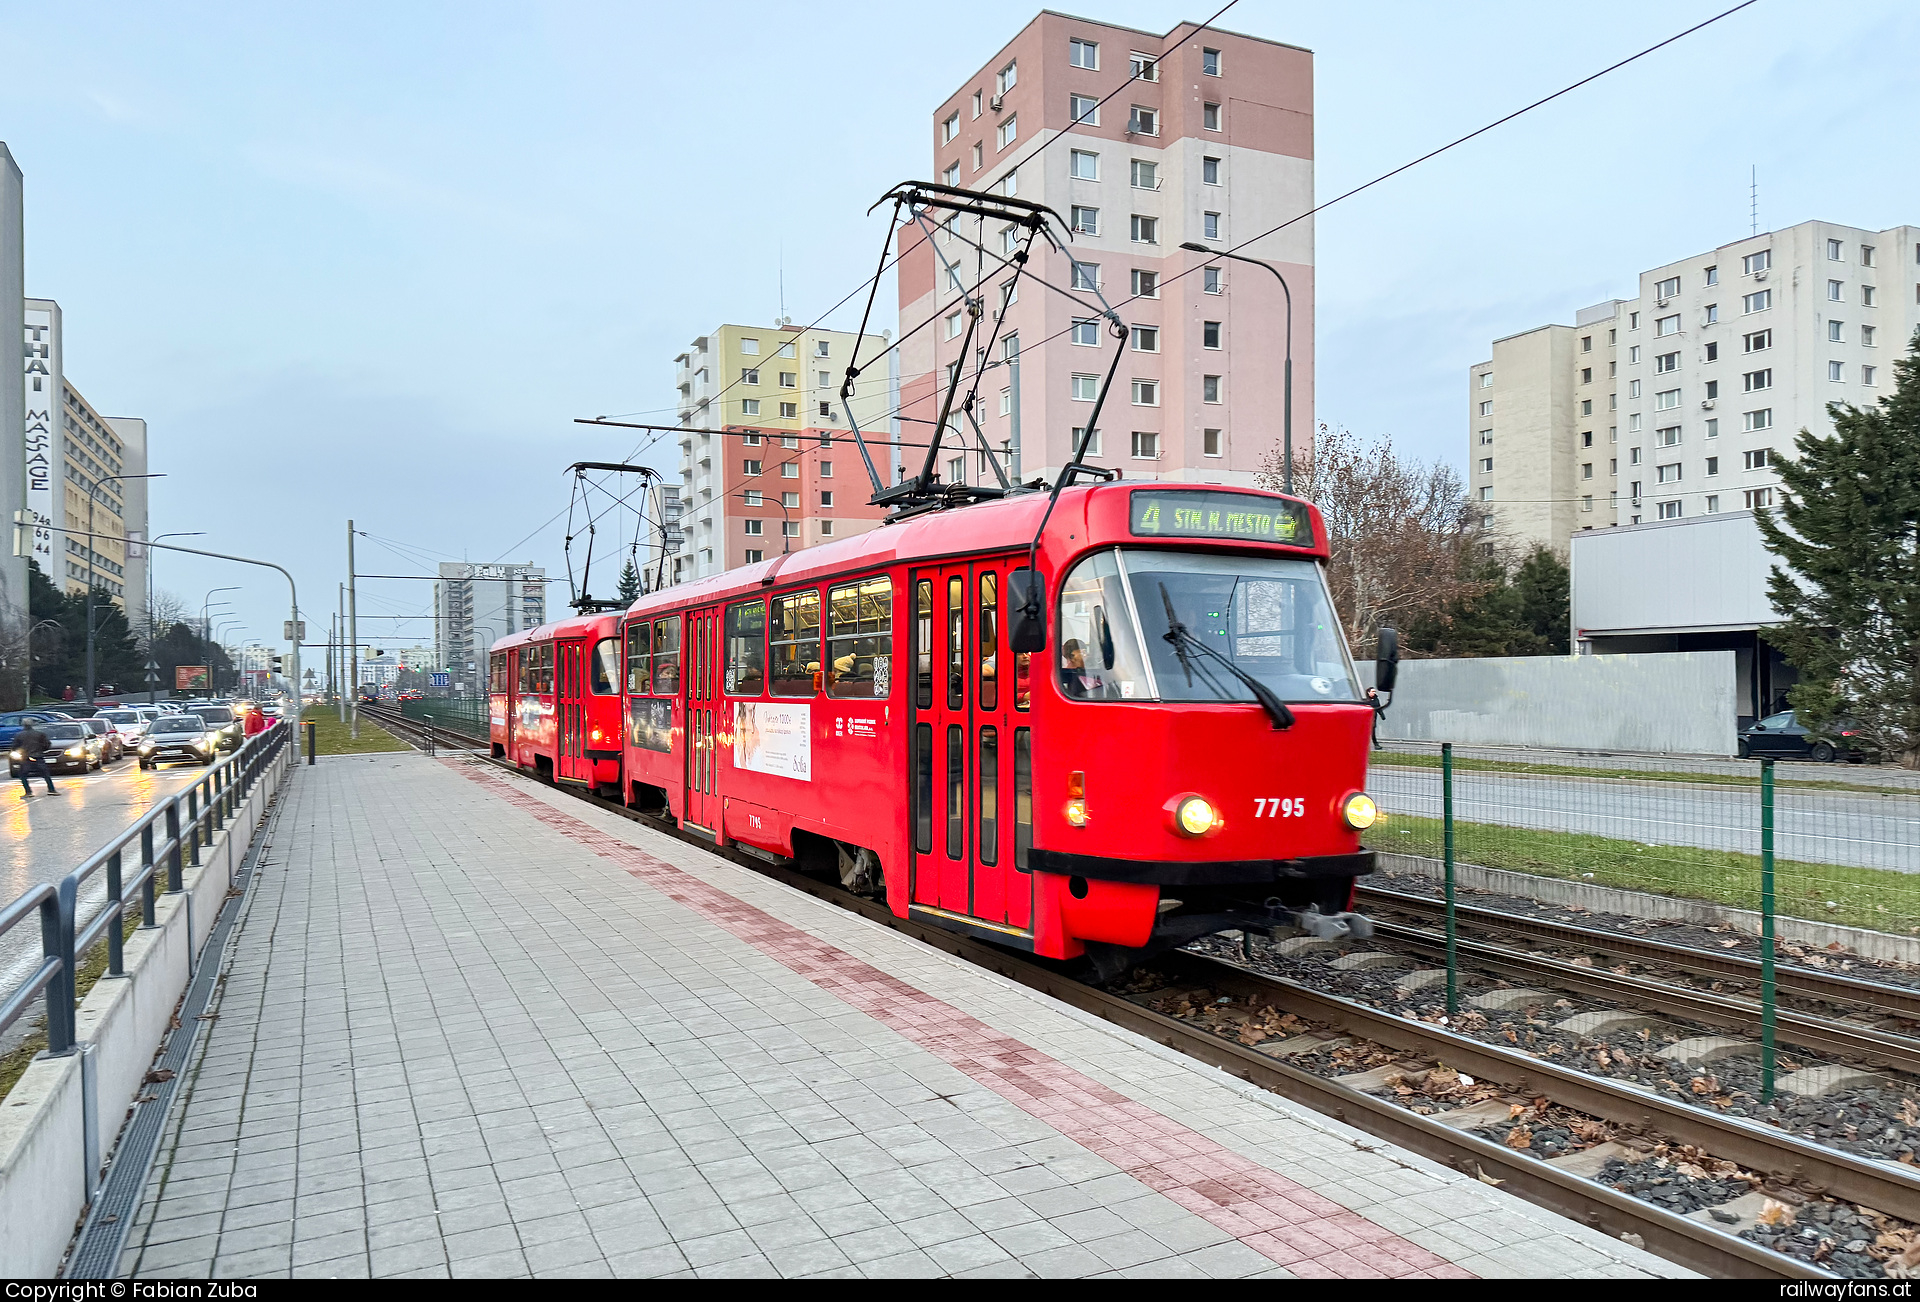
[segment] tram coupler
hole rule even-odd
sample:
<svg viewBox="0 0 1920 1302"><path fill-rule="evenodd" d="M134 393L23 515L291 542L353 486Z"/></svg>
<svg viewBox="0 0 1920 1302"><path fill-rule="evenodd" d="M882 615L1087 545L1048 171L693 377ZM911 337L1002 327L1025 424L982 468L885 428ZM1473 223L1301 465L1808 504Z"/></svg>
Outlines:
<svg viewBox="0 0 1920 1302"><path fill-rule="evenodd" d="M1348 939L1361 940L1372 938L1374 931L1372 920L1361 914L1345 910L1328 915L1312 907L1304 909L1276 911L1275 922L1280 925L1292 925L1307 934L1322 939L1335 941Z"/></svg>

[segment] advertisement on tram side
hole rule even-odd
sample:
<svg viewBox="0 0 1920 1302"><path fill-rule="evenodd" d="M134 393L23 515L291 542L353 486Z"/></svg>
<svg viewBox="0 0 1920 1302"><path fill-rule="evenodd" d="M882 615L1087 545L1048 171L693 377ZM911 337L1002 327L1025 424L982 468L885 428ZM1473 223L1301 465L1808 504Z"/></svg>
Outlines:
<svg viewBox="0 0 1920 1302"><path fill-rule="evenodd" d="M733 762L734 768L811 782L811 748L810 705L800 703L739 701L735 703Z"/></svg>

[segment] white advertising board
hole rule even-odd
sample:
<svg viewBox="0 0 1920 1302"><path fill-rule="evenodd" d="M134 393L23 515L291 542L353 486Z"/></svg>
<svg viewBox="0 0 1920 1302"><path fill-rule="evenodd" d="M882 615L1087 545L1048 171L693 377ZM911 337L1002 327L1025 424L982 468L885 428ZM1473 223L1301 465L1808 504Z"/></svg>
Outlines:
<svg viewBox="0 0 1920 1302"><path fill-rule="evenodd" d="M811 780L810 704L771 702L736 702L734 726L733 765L737 769L807 781Z"/></svg>

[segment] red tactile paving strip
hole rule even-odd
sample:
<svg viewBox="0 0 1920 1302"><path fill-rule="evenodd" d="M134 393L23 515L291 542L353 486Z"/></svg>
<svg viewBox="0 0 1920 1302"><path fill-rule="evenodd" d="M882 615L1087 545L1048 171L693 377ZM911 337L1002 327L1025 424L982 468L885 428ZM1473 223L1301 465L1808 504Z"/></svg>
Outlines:
<svg viewBox="0 0 1920 1302"><path fill-rule="evenodd" d="M860 1011L891 1028L1144 1184L1301 1277L1473 1278L1472 1273L1305 1188L913 986L620 840L467 763L444 762L555 830L600 855Z"/></svg>

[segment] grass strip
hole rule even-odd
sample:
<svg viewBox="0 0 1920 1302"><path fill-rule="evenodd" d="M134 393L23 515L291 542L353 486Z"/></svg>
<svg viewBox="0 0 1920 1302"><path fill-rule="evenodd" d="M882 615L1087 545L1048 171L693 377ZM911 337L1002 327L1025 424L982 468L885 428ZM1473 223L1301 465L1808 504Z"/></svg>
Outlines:
<svg viewBox="0 0 1920 1302"><path fill-rule="evenodd" d="M1757 910L1760 903L1760 860L1758 854L1699 848L1650 845L1627 839L1455 821L1455 851L1459 863L1718 903ZM1776 912L1781 915L1891 932L1920 933L1920 876L1889 870L1820 864L1776 858ZM1365 837L1369 849L1441 858L1443 825L1439 819L1396 814L1383 817Z"/></svg>
<svg viewBox="0 0 1920 1302"><path fill-rule="evenodd" d="M1497 772L1524 775L1690 783L1701 785L1753 787L1759 787L1758 760L1753 774L1660 770L1624 770L1598 767L1497 760L1457 756L1452 760L1455 771ZM1888 795L1913 795L1907 789L1834 780L1776 778L1776 787ZM1439 754L1379 752L1370 757L1370 765L1438 769L1443 765Z"/></svg>
<svg viewBox="0 0 1920 1302"><path fill-rule="evenodd" d="M317 706L307 708L302 715L302 735L295 739L303 750L306 743L304 728L306 721L317 724L317 753L321 755L336 755L399 751L411 749L407 744L363 715L359 718L359 739L351 738L349 726L340 722L337 707Z"/></svg>
<svg viewBox="0 0 1920 1302"><path fill-rule="evenodd" d="M20 1043L0 1057L0 1103L4 1099L32 1062L47 1046L44 1017L36 1022L35 1027ZM76 1009L107 969L109 958L107 936L103 934L89 953L79 957L79 969L76 979ZM137 893L127 900L128 913L123 922L123 940L131 938L142 922L140 899Z"/></svg>

